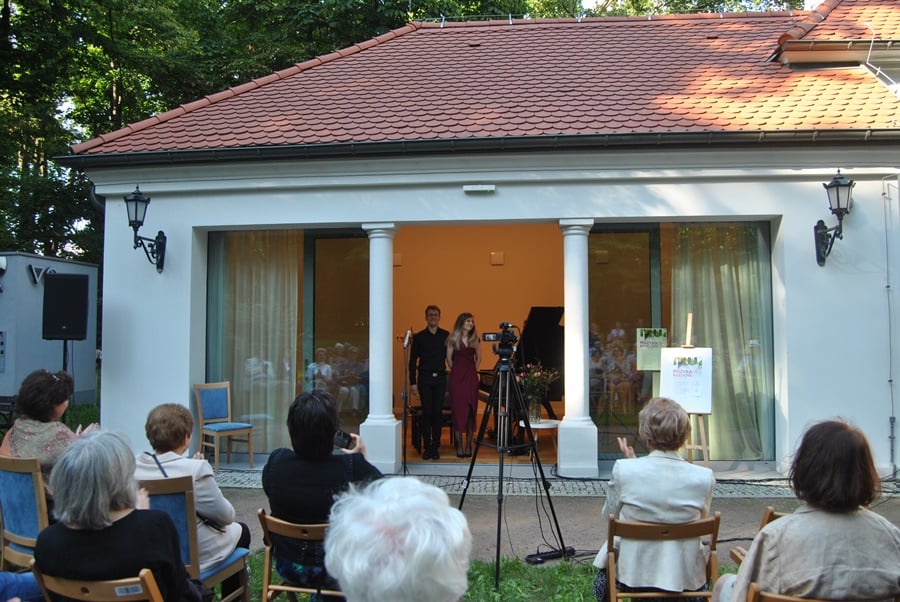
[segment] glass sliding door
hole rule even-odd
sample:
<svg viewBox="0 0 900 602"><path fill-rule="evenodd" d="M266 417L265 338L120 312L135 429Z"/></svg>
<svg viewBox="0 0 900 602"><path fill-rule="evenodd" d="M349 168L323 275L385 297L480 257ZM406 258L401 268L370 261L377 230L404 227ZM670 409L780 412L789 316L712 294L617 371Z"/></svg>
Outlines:
<svg viewBox="0 0 900 602"><path fill-rule="evenodd" d="M635 343L637 327L667 328L669 346L683 344L688 313L693 319L692 344L713 349L712 413L709 417L709 445L712 460L768 460L774 457L774 396L771 271L768 223L698 223L595 227L589 241L590 317L590 411L599 429L599 455L602 460L620 456L615 436L624 435L635 441L638 410L658 386L658 373L637 371Z"/></svg>
<svg viewBox="0 0 900 602"><path fill-rule="evenodd" d="M233 417L255 424L254 451L264 453L279 447L291 447L285 424L289 405L300 391L318 386L331 392L347 412L341 416L345 427L353 430L367 412L368 284L368 243L359 232L276 230L266 231L214 232L209 235L207 347L207 381L231 380ZM317 364L329 366L318 375L315 369Z"/></svg>

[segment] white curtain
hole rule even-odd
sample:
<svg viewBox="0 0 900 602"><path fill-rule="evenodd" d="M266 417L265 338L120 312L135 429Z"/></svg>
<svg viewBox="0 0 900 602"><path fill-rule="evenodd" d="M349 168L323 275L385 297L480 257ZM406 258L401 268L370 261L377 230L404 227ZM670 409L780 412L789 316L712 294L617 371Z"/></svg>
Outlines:
<svg viewBox="0 0 900 602"><path fill-rule="evenodd" d="M771 271L767 224L750 223L728 224L677 224L672 255L672 329L669 335L675 346L684 343L688 313L693 315L692 344L698 347L711 347L713 355L712 412L709 418L709 443L711 460L768 460L774 457L774 402Z"/></svg>
<svg viewBox="0 0 900 602"><path fill-rule="evenodd" d="M303 234L297 231L250 231L212 234L210 238L209 329L209 379L231 380L232 386L233 418L254 423L254 447L256 452L267 452L278 447L291 447L285 424L288 407L302 385L303 374L297 373L299 309Z"/></svg>

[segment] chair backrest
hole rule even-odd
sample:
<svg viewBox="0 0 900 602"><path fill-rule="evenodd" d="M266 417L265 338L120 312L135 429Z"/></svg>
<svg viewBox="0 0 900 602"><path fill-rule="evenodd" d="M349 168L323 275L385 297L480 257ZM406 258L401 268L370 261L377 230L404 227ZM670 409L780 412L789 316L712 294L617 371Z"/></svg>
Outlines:
<svg viewBox="0 0 900 602"><path fill-rule="evenodd" d="M140 480L139 486L147 490L150 497L150 507L167 513L172 520L178 532L181 557L188 573L193 578L200 578L199 561L199 550L197 536L195 506L192 477L186 476L161 479Z"/></svg>
<svg viewBox="0 0 900 602"><path fill-rule="evenodd" d="M769 523L779 518L783 517L789 513L775 511L772 506L767 506L764 513L759 529L762 530Z"/></svg>
<svg viewBox="0 0 900 602"><path fill-rule="evenodd" d="M327 527L327 523L308 524L297 524L288 522L269 515L262 509L258 509L258 515L263 533L264 541L267 546L272 546L272 541L270 535L273 534L293 539L312 541L324 541L325 533Z"/></svg>
<svg viewBox="0 0 900 602"><path fill-rule="evenodd" d="M43 575L34 565L33 559L30 566L46 600L52 600L51 594L57 594L68 599L83 601L136 601L165 602L158 587L152 572L148 569L142 569L138 576L132 578L101 581L91 581L79 580Z"/></svg>
<svg viewBox="0 0 900 602"><path fill-rule="evenodd" d="M0 514L2 522L2 559L21 567L27 567L32 559L38 533L49 524L46 497L39 459L33 458L15 458L0 456ZM4 564L0 560L0 568Z"/></svg>
<svg viewBox="0 0 900 602"><path fill-rule="evenodd" d="M772 506L767 506L764 512L760 525L759 530L761 530L772 521L787 515L788 513L775 511ZM743 562L745 555L745 550L742 548L735 548L730 551L729 555L734 562L739 565Z"/></svg>
<svg viewBox="0 0 900 602"><path fill-rule="evenodd" d="M673 524L664 524L617 520L612 514L609 518L608 537L608 549L612 558L614 551L614 538L618 537L623 539L667 541L701 538L709 538L710 555L707 567L707 579L711 587L718 576L718 560L716 550L721 513L717 511L711 516L687 523Z"/></svg>
<svg viewBox="0 0 900 602"><path fill-rule="evenodd" d="M273 517L260 508L257 513L263 534L264 548L264 560L262 580L263 600L271 600L277 597L281 592L317 594L334 597L343 597L343 593L339 589L326 588L306 587L288 583L272 583L271 580L274 551L273 535L293 539L314 542L324 541L327 523L305 524L296 524Z"/></svg>
<svg viewBox="0 0 900 602"><path fill-rule="evenodd" d="M220 422L231 422L231 392L230 381L222 381L222 382L195 384L194 389L199 421L201 426L207 423Z"/></svg>
<svg viewBox="0 0 900 602"><path fill-rule="evenodd" d="M748 590L747 597L747 602L830 602L822 599L808 598L803 598L766 592L761 590L761 586L757 582L752 582ZM900 602L900 595L893 597L895 602ZM777 514L783 515L782 512Z"/></svg>

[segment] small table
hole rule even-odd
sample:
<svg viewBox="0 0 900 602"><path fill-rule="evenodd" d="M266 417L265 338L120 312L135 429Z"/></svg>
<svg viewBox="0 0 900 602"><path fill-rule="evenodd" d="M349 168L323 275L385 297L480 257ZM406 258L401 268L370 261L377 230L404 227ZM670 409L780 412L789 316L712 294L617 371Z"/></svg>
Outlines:
<svg viewBox="0 0 900 602"><path fill-rule="evenodd" d="M556 419L543 419L539 422L529 422L534 435L535 450L538 442L538 431L543 430L550 430L554 446L556 448L556 438L554 434L558 428L561 421ZM524 420L519 420L519 426L525 429L525 424Z"/></svg>

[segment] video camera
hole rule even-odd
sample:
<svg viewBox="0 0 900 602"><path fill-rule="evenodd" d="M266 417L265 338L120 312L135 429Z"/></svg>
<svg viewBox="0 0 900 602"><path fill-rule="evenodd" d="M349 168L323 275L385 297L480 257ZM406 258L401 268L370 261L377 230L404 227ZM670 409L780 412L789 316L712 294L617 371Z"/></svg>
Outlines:
<svg viewBox="0 0 900 602"><path fill-rule="evenodd" d="M483 334L483 340L487 342L496 342L493 346L493 351L502 359L509 359L515 354L515 344L519 341L513 330L516 326L507 322L502 322L499 324L500 332L487 332Z"/></svg>

